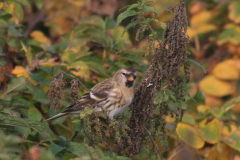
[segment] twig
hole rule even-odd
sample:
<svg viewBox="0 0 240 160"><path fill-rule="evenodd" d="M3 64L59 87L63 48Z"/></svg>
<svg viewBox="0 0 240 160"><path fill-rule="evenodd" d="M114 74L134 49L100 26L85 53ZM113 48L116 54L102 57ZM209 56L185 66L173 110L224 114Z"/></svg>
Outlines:
<svg viewBox="0 0 240 160"><path fill-rule="evenodd" d="M38 22L43 22L45 17L45 7L43 6L40 11L38 11L35 15L31 16L28 20L28 22L25 33L24 34L25 37L28 37L34 28L36 24L40 23Z"/></svg>
<svg viewBox="0 0 240 160"><path fill-rule="evenodd" d="M56 53L54 53L50 51L41 51L43 52L39 52L34 59L31 66L27 66L26 69L27 72L30 73L36 69L37 67L38 69L39 63L39 56L40 58L43 54L48 53L50 53L52 56Z"/></svg>
<svg viewBox="0 0 240 160"><path fill-rule="evenodd" d="M151 30L152 33L152 35L153 33L156 40L158 41L160 47L161 46L161 42L160 42L158 37L157 36L156 34L155 36L154 32L155 34L155 32L149 23L148 25L147 23L148 28ZM144 20L146 20L144 16L140 17Z"/></svg>
<svg viewBox="0 0 240 160"><path fill-rule="evenodd" d="M196 46L196 55L198 56L200 52L200 44L199 39L197 34L194 38L194 39Z"/></svg>
<svg viewBox="0 0 240 160"><path fill-rule="evenodd" d="M145 126L143 126L145 130L146 130L150 137L152 141L156 148L160 158L161 158L161 160L162 160L162 156L161 157L160 151L158 147L158 146L155 141L151 135L151 134L147 129Z"/></svg>

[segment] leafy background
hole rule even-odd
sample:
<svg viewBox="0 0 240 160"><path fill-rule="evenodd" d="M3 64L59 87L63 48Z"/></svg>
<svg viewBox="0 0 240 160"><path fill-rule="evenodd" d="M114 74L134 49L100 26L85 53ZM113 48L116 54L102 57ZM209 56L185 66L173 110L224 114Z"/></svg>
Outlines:
<svg viewBox="0 0 240 160"><path fill-rule="evenodd" d="M0 159L124 159L130 159L106 150L105 144L99 144L96 148L88 146L88 140L83 136L79 136L72 142L77 128L72 117L64 117L47 124L40 121L56 114L50 104L48 93L53 76L62 70L71 75L77 76L86 87L90 88L95 84L113 75L119 68L130 66L138 71L138 78L139 82L148 68L151 60L151 56L142 57L142 54L148 52L147 39L136 41L135 36L139 25L132 29L124 28L131 22L128 18L122 21L122 26L116 26L116 18L121 13L119 9L137 1L117 0L108 1L104 0L53 0L49 1L39 0L7 0L0 3L0 82ZM240 17L240 2L236 0L231 1L225 0L212 0L206 1L186 0L186 5L189 23L188 33L190 40L188 47L189 57L201 63L206 69L206 75L198 66L193 64L191 68L191 81L188 85L191 98L187 99L186 110L182 120L178 125L175 133L169 139L170 149L162 155L165 159L185 159L236 160L240 159L240 133L239 129L240 85L239 81L240 75ZM156 18L163 24L170 21L174 14L168 9L177 5L178 0L157 0L153 3L149 3L158 11L159 16ZM58 108L58 113L71 103L70 96L71 88L70 83L72 77L65 77L68 83L63 91L62 107ZM145 150L131 159L154 159L154 156L146 157ZM151 24L161 40L163 31L157 24ZM174 120L170 117L165 117L170 128ZM79 96L86 92L83 88L79 88ZM154 13L149 12L145 17L153 17ZM161 151L161 142L156 138L157 143Z"/></svg>

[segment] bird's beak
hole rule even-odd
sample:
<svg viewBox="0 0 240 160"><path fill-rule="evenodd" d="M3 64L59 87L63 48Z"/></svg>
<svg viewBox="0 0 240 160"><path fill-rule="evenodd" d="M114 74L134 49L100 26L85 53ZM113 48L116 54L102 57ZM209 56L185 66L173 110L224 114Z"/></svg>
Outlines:
<svg viewBox="0 0 240 160"><path fill-rule="evenodd" d="M129 76L131 77L128 77L128 81L133 81L134 80L133 76Z"/></svg>

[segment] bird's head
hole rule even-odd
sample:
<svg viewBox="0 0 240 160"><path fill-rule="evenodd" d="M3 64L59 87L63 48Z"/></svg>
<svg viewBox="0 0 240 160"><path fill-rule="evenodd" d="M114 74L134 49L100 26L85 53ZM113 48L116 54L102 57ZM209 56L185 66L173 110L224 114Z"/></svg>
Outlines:
<svg viewBox="0 0 240 160"><path fill-rule="evenodd" d="M119 70L118 71L115 75L114 77L116 81L118 84L118 85L122 86L126 86L126 87L130 88L135 86L137 77L137 73L136 70L135 70L131 68L123 68Z"/></svg>

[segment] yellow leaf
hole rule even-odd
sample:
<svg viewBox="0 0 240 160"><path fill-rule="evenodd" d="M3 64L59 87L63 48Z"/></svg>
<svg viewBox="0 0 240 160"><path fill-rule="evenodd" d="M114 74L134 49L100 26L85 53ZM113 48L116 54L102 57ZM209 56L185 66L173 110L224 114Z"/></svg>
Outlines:
<svg viewBox="0 0 240 160"><path fill-rule="evenodd" d="M15 7L14 4L10 4L5 8L6 12L7 12L11 14L13 13Z"/></svg>
<svg viewBox="0 0 240 160"><path fill-rule="evenodd" d="M171 123L175 122L175 119L170 117L171 116L166 116L165 119L167 123Z"/></svg>
<svg viewBox="0 0 240 160"><path fill-rule="evenodd" d="M66 65L58 62L54 62L56 61L57 58L58 60L58 57L54 57L46 60L39 60L39 65L43 66L44 67L53 67L57 65L65 66Z"/></svg>
<svg viewBox="0 0 240 160"><path fill-rule="evenodd" d="M210 75L206 77L200 82L200 89L206 94L211 95L217 97L221 97L235 93L236 89L236 82L232 81L226 81L217 79L215 76L211 75Z"/></svg>
<svg viewBox="0 0 240 160"><path fill-rule="evenodd" d="M79 7L83 7L85 4L85 2L84 1L80 1L76 0L78 1L74 0L68 0L68 3L70 3L74 5L75 6Z"/></svg>
<svg viewBox="0 0 240 160"><path fill-rule="evenodd" d="M237 129L236 125L234 124L229 124L229 127L225 125L224 127L223 125L222 134L224 137L228 137L232 135Z"/></svg>
<svg viewBox="0 0 240 160"><path fill-rule="evenodd" d="M14 66L16 67L12 70L12 74L17 75L15 76L19 77L23 76L28 79L28 82L29 80L32 84L36 85L37 83L37 82L29 77L29 74L24 67L20 66Z"/></svg>
<svg viewBox="0 0 240 160"><path fill-rule="evenodd" d="M209 11L201 11L203 12L199 12L199 13L194 15L191 19L190 21L191 27L196 28L197 28L201 25L202 26L204 24L208 23L213 17L213 13Z"/></svg>
<svg viewBox="0 0 240 160"><path fill-rule="evenodd" d="M53 37L59 36L66 33L70 30L71 23L69 19L64 16L60 15L50 21L46 23L46 27L47 25L50 29L50 32Z"/></svg>
<svg viewBox="0 0 240 160"><path fill-rule="evenodd" d="M0 2L0 9L3 9L3 4L4 6L3 2Z"/></svg>
<svg viewBox="0 0 240 160"><path fill-rule="evenodd" d="M73 68L77 70L75 71L71 71L74 75L79 76L87 81L90 79L90 74L88 65L84 62L82 61L78 61L76 62L70 63L72 64L67 67L69 68Z"/></svg>
<svg viewBox="0 0 240 160"><path fill-rule="evenodd" d="M194 127L193 127L190 125L180 122L177 127L176 131L180 138L185 142L191 146L198 149L202 148L204 146L204 142L198 134Z"/></svg>
<svg viewBox="0 0 240 160"><path fill-rule="evenodd" d="M240 75L238 70L234 65L228 64L230 63L223 61L225 62L222 62L216 65L212 72L215 77L219 79L226 80L239 80Z"/></svg>
<svg viewBox="0 0 240 160"><path fill-rule="evenodd" d="M197 106L197 108L198 112L204 114L208 112L210 108L208 105L201 105Z"/></svg>
<svg viewBox="0 0 240 160"><path fill-rule="evenodd" d="M16 75L18 77L24 76L26 78L30 77L29 76L29 75L26 71L24 67L20 66L16 66L12 71L12 74Z"/></svg>
<svg viewBox="0 0 240 160"><path fill-rule="evenodd" d="M48 45L51 45L51 42L49 38L48 38L40 31L35 30L35 31L32 32L30 36L36 41L38 41L42 43L44 43Z"/></svg>
<svg viewBox="0 0 240 160"><path fill-rule="evenodd" d="M232 1L228 8L229 8L229 13L228 11L229 15L228 13L229 19L230 19L236 23L240 23L240 16L239 18L240 14L240 9L239 11L240 5L240 1L239 1L235 0L237 1Z"/></svg>
<svg viewBox="0 0 240 160"><path fill-rule="evenodd" d="M215 25L209 24L204 24L200 25L198 27L192 28L189 27L187 33L189 37L190 38L194 37L196 35L206 33L212 31L217 30L217 27Z"/></svg>

